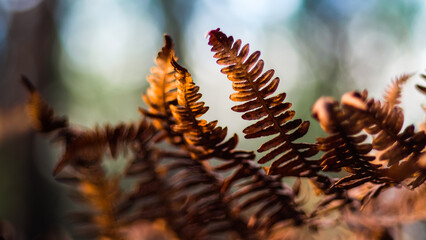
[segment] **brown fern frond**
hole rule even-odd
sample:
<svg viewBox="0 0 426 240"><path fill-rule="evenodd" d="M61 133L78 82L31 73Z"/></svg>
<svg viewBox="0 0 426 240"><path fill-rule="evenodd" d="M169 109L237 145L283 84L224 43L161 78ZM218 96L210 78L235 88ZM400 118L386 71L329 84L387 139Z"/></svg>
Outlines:
<svg viewBox="0 0 426 240"><path fill-rule="evenodd" d="M71 178L66 178L65 183L70 183L75 189L73 194L75 202L80 202L85 204L88 208L83 212L77 212L71 215L80 225L76 232L80 235L96 237L98 239L124 239L121 232L124 226L124 217L121 215L119 205L123 204L123 194L119 184L123 176L119 175L111 177L106 175L104 168L101 164L105 156L109 154L115 158L119 149L126 147L130 147L144 151L154 142L154 138L158 131L146 120L142 120L137 124L120 124L116 126L112 126L108 125L103 128L97 126L95 129L77 130L70 128L65 129L58 133L56 139L61 140L65 147L65 150L59 162L55 168L54 175L63 180L61 176L63 170L66 172L72 171Z"/></svg>
<svg viewBox="0 0 426 240"><path fill-rule="evenodd" d="M234 150L238 142L238 138L236 134L228 140L224 141L227 134L227 127L223 128L217 125L217 121L208 122L203 119L198 119L209 110L205 103L198 100L203 96L199 92L199 87L195 85L188 71L172 59L172 64L176 72L175 76L177 80L178 94L178 105L170 105L171 111L178 123L172 127L174 131L183 135L189 147L192 148L194 154L198 155L196 158L200 160L203 158L216 157L223 159L230 159L234 160L239 159L253 159L255 155L251 152ZM199 149L193 149L198 146Z"/></svg>
<svg viewBox="0 0 426 240"><path fill-rule="evenodd" d="M372 148L383 152L378 159L387 161L390 167L389 172L389 177L392 177L395 181L399 182L417 172L416 168L416 164L426 144L426 135L423 131L415 132L413 124L402 130L404 116L401 108L397 106L392 107L387 103L382 104L379 100L368 99L368 95L365 90L363 93L351 92L344 94L341 101L343 105L350 114L356 114L361 122L365 131L373 136Z"/></svg>
<svg viewBox="0 0 426 240"><path fill-rule="evenodd" d="M272 229L279 224L301 224L306 220L306 216L303 211L297 209L295 201L295 195L292 188L282 183L280 177L267 175L263 168L260 168L250 161L245 160L239 163L237 168L232 175L226 179L222 188L223 193L228 191L233 187L237 189L231 195L229 200L237 202L235 211L251 215L249 225L260 233L265 239L270 234ZM224 164L223 166L219 166L217 170L225 171L233 168L232 164Z"/></svg>
<svg viewBox="0 0 426 240"><path fill-rule="evenodd" d="M113 143L115 142L114 138L128 139L131 136L135 136L133 130L125 131L127 134L116 134L112 136L104 131L99 129L91 130L78 130L68 125L67 119L56 117L52 108L42 99L37 91L27 78L23 76L22 80L30 94L30 99L28 105L30 115L37 131L47 133L56 132L55 139L61 141L65 148L64 152L54 171L56 177L66 166L70 166L73 171L72 175L67 177L65 182L74 186L73 194L76 200L86 204L90 209L73 215L75 219L82 220L83 226L77 233L99 239L122 239L120 228L121 227L116 218L116 210L115 205L119 200L121 192L119 186L119 178L107 178L104 170L101 165L102 157L108 142ZM111 149L111 154L115 151Z"/></svg>
<svg viewBox="0 0 426 240"><path fill-rule="evenodd" d="M322 128L332 136L325 138L318 138L317 143L318 149L325 152L321 159L322 170L325 171L339 172L343 168L352 175L343 178L336 182L333 187L345 189L350 189L358 186L366 182L370 182L379 184L385 182L391 182L391 179L387 178L384 171L380 169L381 165L373 164L375 157L369 154L372 149L372 145L368 143L363 143L368 136L364 134L360 134L364 127L356 113L346 111L340 108L338 102L329 97L322 97L314 104L313 111L313 117L318 120Z"/></svg>
<svg viewBox="0 0 426 240"><path fill-rule="evenodd" d="M157 66L151 68L151 75L148 75L147 79L149 83L149 87L146 92L142 97L144 101L148 106L148 109L139 108L140 112L144 115L152 119L153 119L153 124L159 129L164 131L165 137L175 144L181 144L182 139L173 131L170 128L176 123L174 118L171 113L169 106L177 104L177 94L176 81L174 75L174 70L170 60L175 58L174 45L171 37L167 35L164 35L165 44L157 56L155 61Z"/></svg>
<svg viewBox="0 0 426 240"><path fill-rule="evenodd" d="M118 221L118 210L116 204L120 201L122 193L119 184L121 179L107 177L105 172L99 162L95 163L91 162L90 166L81 165L74 162L75 167L71 173L70 177L64 178L61 176L65 173L58 175L57 180L71 186L72 187L71 196L73 200L83 206L83 210L77 211L70 214L70 218L77 224L75 232L78 236L90 237L94 239L124 239L120 232L122 226ZM88 159L82 159L82 163ZM71 171L67 170L66 173Z"/></svg>
<svg viewBox="0 0 426 240"><path fill-rule="evenodd" d="M401 132L403 124L404 116L401 108L394 106L392 109L388 103L382 104L380 101L372 99L367 99L366 90L364 93L352 92L347 93L342 96L342 104L350 111L362 113L358 114L362 120L365 130L370 134L374 135L373 144L373 148L377 150L384 150L392 145L392 147L382 154L380 158L382 160L389 160L389 166L397 163L402 159L406 157L411 153L420 151L424 148L425 142L425 136L424 132L415 133L413 125L408 126ZM362 108L354 104L362 105Z"/></svg>
<svg viewBox="0 0 426 240"><path fill-rule="evenodd" d="M241 40L234 41L232 36L228 37L218 29L209 32L209 43L212 47L211 51L215 52L214 58L218 58L217 63L221 65L227 65L227 67L222 68L221 72L227 75L230 81L231 79L233 88L236 92L230 96L231 100L244 103L233 107L232 110L243 113L242 118L246 120L256 120L256 123L244 129L245 138L257 138L265 136L278 135L264 144L256 151L261 152L270 151L259 160L259 164L273 161L268 174L279 174L282 176L298 176L309 177L316 176L317 172L320 168L318 161L311 161L307 159L318 152L314 145L305 143L295 143L296 140L302 137L307 133L309 126L309 122L298 119L291 120L296 113L292 110L288 110L292 104L284 101L286 94L282 93L272 97L267 98L274 93L278 86L279 78L273 78L274 70L268 70L262 74L264 64L263 60L259 60L260 53L259 50L248 56L249 50L249 45L247 44L241 47Z"/></svg>
<svg viewBox="0 0 426 240"><path fill-rule="evenodd" d="M38 131L47 133L59 129L64 128L68 126L68 119L65 117L60 117L56 116L53 110L41 97L39 93L34 86L26 76L22 76L21 79L23 84L29 93L30 95L29 101L27 106L29 115L32 120L35 129Z"/></svg>
<svg viewBox="0 0 426 240"><path fill-rule="evenodd" d="M130 193L122 203L120 207L120 214L125 225L129 225L137 221L144 220L152 222L158 219L164 219L169 227L179 239L191 239L192 235L184 229L185 225L185 217L186 213L181 208L186 199L175 199L172 191L166 178L167 173L164 166L161 166L160 162L162 153L157 149L146 146L135 152L135 156L126 170L126 175L138 178L136 187ZM173 153L174 161L181 161L175 157L179 154ZM182 156L182 158L187 158L190 156Z"/></svg>
<svg viewBox="0 0 426 240"><path fill-rule="evenodd" d="M194 206L200 201L209 196L207 195L198 196L196 190L197 186L207 184L203 182L205 178L202 165L190 158L189 154L185 152L160 150L154 144L158 132L155 130L144 138L140 137L136 138L131 147L134 156L126 170L126 176L138 178L136 187L126 198L120 205L119 216L123 225L127 226L141 220L153 222L162 219L167 223L168 229L172 230L179 239L205 239L208 234L204 232L215 221L211 216L205 214L195 219L194 214L203 211L203 209L197 208L191 208L191 212L185 206ZM228 228L221 228L222 233L233 231L229 223ZM212 185L206 185L206 189L212 190ZM194 197L190 205L189 202L189 197ZM232 218L226 217L222 217L226 221ZM210 193L219 196L218 192L213 192ZM192 174L185 175L186 170ZM214 203L210 204L218 204L216 199ZM201 181L196 183L197 178ZM223 205L221 209L225 211ZM209 218L211 222L206 221Z"/></svg>
<svg viewBox="0 0 426 240"><path fill-rule="evenodd" d="M76 233L81 236L90 237L98 239L124 239L120 232L122 227L117 220L117 213L116 204L120 199L122 193L119 186L119 178L106 178L105 174L101 168L92 168L86 172L81 172L76 176L77 182L72 184L75 190L71 194L75 202L79 202L87 207L83 210L69 214L71 219L78 224L77 226Z"/></svg>
<svg viewBox="0 0 426 240"><path fill-rule="evenodd" d="M404 74L396 78L392 82L388 87L384 96L384 101L388 103L391 108L394 106L399 105L400 103L401 94L403 85L414 75L411 74Z"/></svg>
<svg viewBox="0 0 426 240"><path fill-rule="evenodd" d="M221 191L222 181L203 163L189 159L182 159L179 161L174 161L166 166L169 172L178 171L170 177L172 195L179 199L185 199L185 203L183 209L185 213L185 220L184 224L192 228L193 237L188 239L197 239L212 238L215 236L222 238L229 235L233 239L258 239L256 232L247 225L245 219L241 218L239 213L234 211L229 203L225 198L225 196ZM193 229L196 227L200 229Z"/></svg>
<svg viewBox="0 0 426 240"><path fill-rule="evenodd" d="M65 147L65 151L61 158L58 162L54 170L53 175L57 175L65 166L70 165L76 168L84 167L85 168L89 168L93 165L97 165L101 162L107 148L112 157L115 158L117 153L117 148L121 145L126 145L137 140L140 141L144 140L149 141L154 137L152 135L155 130L146 120L141 120L137 125L133 124L120 124L114 127L107 125L103 128L97 127L93 130L78 130L71 128L67 128L59 132L55 138L58 141L62 141Z"/></svg>
<svg viewBox="0 0 426 240"><path fill-rule="evenodd" d="M172 60L175 67L176 75L178 82L178 106L170 106L175 117L178 123L174 128L174 130L183 134L187 142L191 145L202 147L208 156L213 156L227 161L223 165L216 168L219 171L227 171L236 168L234 174L227 178L221 187L223 193L227 193L236 182L243 181L248 181L247 187L242 188L231 195L230 200L238 202L236 212L250 212L256 209L256 215L250 219L250 226L255 229L266 234L276 223L284 221L293 221L299 224L304 217L303 212L297 211L294 201L294 196L290 187L282 184L279 177L266 176L264 169L255 166L251 161L255 155L249 152L233 150L238 142L237 135L221 144L226 136L226 130L216 126L216 121L208 123L204 120L198 120L207 110L203 102L198 101L201 97L198 86L194 84L188 71Z"/></svg>
<svg viewBox="0 0 426 240"><path fill-rule="evenodd" d="M171 121L167 121L170 117L158 119L167 125L173 124L171 130L175 137L184 139L180 147L191 152L194 160L189 159L185 164L181 163L185 159L173 160L174 164L168 167L175 166L179 167L168 171L171 172L178 171L178 175L169 181L182 184L182 187L170 186L171 196L178 194L187 194L192 191L193 185L198 186L202 183L202 179L209 179L210 182L204 191L202 196L191 198L193 207L201 204L215 210L210 213L204 210L191 207L191 211L178 213L187 221L188 226L174 223L172 225L177 225L179 229L193 229L190 232L186 231L185 239L199 239L205 234L209 232L216 236L220 231L225 232L238 232L238 235L244 239L249 238L254 238L254 234L248 234L248 229L245 223L239 219L238 215L233 216L228 208L224 199L220 191L221 182L216 174L207 170L195 160L200 160L213 157L217 157L230 160L253 159L254 155L252 152L238 151L234 149L239 141L236 135L224 142L228 129L215 126L217 121L212 122L207 124L206 120L197 120L208 108L204 107L204 103L198 103L197 100L202 96L198 92L198 87L193 84L189 74L185 69L181 67L171 58L170 60L175 68L178 88L177 103L170 103L169 106L173 115ZM200 169L199 178L194 178L194 174L197 175L196 169ZM218 220L216 215L221 211L223 216ZM189 114L190 118L182 117L182 114ZM229 222L223 219L234 219ZM186 85L187 78L189 78L189 84ZM205 177L208 172L211 177ZM207 203L204 199L210 199ZM198 212L206 212L200 215ZM177 229L172 226L171 229ZM179 235L183 236L181 231ZM192 233L191 237L187 236ZM212 181L216 181L213 185ZM190 201L185 197L186 201ZM192 170L187 171L187 168ZM188 89L186 87L190 85Z"/></svg>
<svg viewBox="0 0 426 240"><path fill-rule="evenodd" d="M203 96L198 92L200 88L193 83L191 76L187 70L179 65L172 59L172 64L176 72L175 76L178 82L177 89L178 87L178 105L172 105L170 106L172 113L180 124L173 126L175 131L182 134L189 133L185 135L185 139L190 145L199 146L206 146L214 143L210 143L211 134L216 127L217 121L208 122L205 120L199 120L197 119L208 111L208 107L204 106L204 102L197 101ZM219 141L223 140L226 134L226 129L218 128L214 131L219 134L213 137L219 137ZM219 142L216 140L212 148Z"/></svg>
<svg viewBox="0 0 426 240"><path fill-rule="evenodd" d="M159 218L165 219L170 229L172 229L180 239L208 239L215 238L248 239L257 239L255 232L247 227L246 222L233 212L220 190L222 184L220 179L205 164L193 160L189 155L182 154L178 159L176 153L160 151L155 151L151 157L145 156L136 158L137 165L133 165L132 175L141 176L137 189L130 196L126 202L137 203L132 209L126 209L130 213L130 220L144 219L152 221Z"/></svg>
<svg viewBox="0 0 426 240"><path fill-rule="evenodd" d="M59 118L55 117L53 110L48 104L43 101L38 93L28 80L23 79L30 93L29 109L32 111L37 130L41 132L52 132L59 129L56 134L55 140L60 142L64 145L65 150L55 168L54 173L58 180L73 186L73 191L74 201L82 203L88 208L83 211L71 214L72 218L80 224L76 233L83 236L100 239L122 239L121 231L123 226L118 220L118 211L117 206L121 200L122 193L119 185L120 181L120 177L107 177L105 172L101 164L103 158L106 153L110 153L112 157L116 157L117 151L121 146L130 145L136 142L150 143L157 130L145 120L140 121L139 125L129 124L120 124L115 127L108 125L103 128L97 127L93 130L89 129L79 130L68 125L66 121ZM66 166L72 174L65 178L60 174Z"/></svg>

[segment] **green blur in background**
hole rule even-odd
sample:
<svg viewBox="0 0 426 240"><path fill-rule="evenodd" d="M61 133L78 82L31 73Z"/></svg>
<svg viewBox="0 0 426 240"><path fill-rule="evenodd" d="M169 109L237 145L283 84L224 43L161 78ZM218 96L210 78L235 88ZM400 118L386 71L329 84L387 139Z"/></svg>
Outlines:
<svg viewBox="0 0 426 240"><path fill-rule="evenodd" d="M205 115L208 120L219 120L220 126L228 126L230 133L239 132L248 124L230 110L229 95L232 91L229 81L220 72L207 44L206 33L219 27L225 32L250 44L251 51L261 50L266 68L274 68L281 81L278 91L285 91L299 118L310 120L311 107L318 97L328 95L337 98L346 91L368 89L373 97L381 97L391 79L403 73L421 73L426 67L426 2L421 0L374 0L368 1L344 0L232 0L228 1L148 0L0 0L0 222L2 228L11 230L12 225L19 239L53 239L71 231L65 217L70 208L65 188L53 180L51 170L61 150L56 148L43 136L34 134L25 112L26 94L19 80L22 73L30 78L59 115L67 115L74 124L89 127L99 124L134 121L141 117L136 108L145 106L140 97L147 87L146 77L163 42L162 34L167 33L174 39L179 63L189 69L196 84L200 85L204 100L211 110ZM405 125L421 122L424 117L418 105L425 99L413 87L420 79L414 76L404 89L402 106L405 110ZM408 226L406 239L415 239L425 233L423 228ZM305 140L311 142L322 133L317 123L311 120L312 127ZM259 144L258 140L245 140L241 138L240 148L255 150Z"/></svg>

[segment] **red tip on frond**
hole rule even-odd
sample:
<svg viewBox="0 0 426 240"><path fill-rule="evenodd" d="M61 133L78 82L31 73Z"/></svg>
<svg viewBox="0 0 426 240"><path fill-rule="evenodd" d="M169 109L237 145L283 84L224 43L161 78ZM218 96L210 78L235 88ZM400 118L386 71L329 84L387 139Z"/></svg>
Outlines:
<svg viewBox="0 0 426 240"><path fill-rule="evenodd" d="M209 31L206 35L205 37L207 38L208 37L214 35L212 34L216 34L220 32L220 28L217 28L217 29Z"/></svg>
<svg viewBox="0 0 426 240"><path fill-rule="evenodd" d="M222 48L227 48L231 47L234 42L234 40L232 36L230 36L228 37L227 35L220 31L220 28L215 29L217 30L213 30L208 33L209 39L209 40L208 44L212 46L212 51L216 51Z"/></svg>

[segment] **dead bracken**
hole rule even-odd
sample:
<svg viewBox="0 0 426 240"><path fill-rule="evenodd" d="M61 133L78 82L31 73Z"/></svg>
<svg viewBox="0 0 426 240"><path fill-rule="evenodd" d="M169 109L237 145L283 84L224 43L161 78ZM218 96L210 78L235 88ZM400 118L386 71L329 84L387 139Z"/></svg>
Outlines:
<svg viewBox="0 0 426 240"><path fill-rule="evenodd" d="M142 116L139 122L100 126L90 129L78 129L69 123L67 118L56 116L53 110L43 99L28 79L23 76L23 81L30 94L28 109L37 131L50 134L64 146L64 151L53 172L56 179L71 186L73 199L86 207L70 215L76 226L75 234L96 239L128 239L134 229L150 226L165 239L305 239L333 226L345 226L351 237L370 239L393 239L394 227L401 223L417 221L426 219L425 191L426 169L424 165L426 137L424 130L418 130L412 125L403 128L404 114L399 104L402 86L412 75L403 75L392 82L382 100L370 98L366 90L344 93L340 102L330 97L321 97L313 106L313 116L329 136L317 138L315 143L303 142L299 139L309 132L309 121L294 118L295 113L290 102L285 102L286 93L275 93L280 81L271 70L264 71L264 64L259 51L249 54L249 46L217 29L208 33L211 50L235 91L229 98L238 103L231 109L242 114L242 118L252 123L243 130L245 139L269 137L256 151L267 153L258 159L253 151L237 150L238 134L227 137L227 128L218 126L217 120L209 122L201 118L210 109L200 100L202 95L187 69L178 64L173 48L172 39L165 34L165 45L157 55L156 64L148 77L149 87L143 97L148 109L139 108ZM107 175L102 163L105 157L115 158L123 152L128 157L125 171L115 175ZM309 180L319 197L313 209L303 205L313 194L306 191L308 182L302 179ZM124 191L119 183L126 178L136 179L131 191ZM341 178L330 178L327 172L346 172ZM386 201L386 194L393 191L400 192L398 196ZM292 187L283 181L288 178L297 179ZM422 93L426 94L425 86L417 86ZM214 159L222 164L209 164Z"/></svg>

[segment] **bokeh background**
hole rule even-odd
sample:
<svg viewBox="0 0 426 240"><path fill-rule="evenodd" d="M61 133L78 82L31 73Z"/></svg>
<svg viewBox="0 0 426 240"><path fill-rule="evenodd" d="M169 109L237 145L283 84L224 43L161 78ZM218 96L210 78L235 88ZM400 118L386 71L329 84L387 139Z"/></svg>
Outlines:
<svg viewBox="0 0 426 240"><path fill-rule="evenodd" d="M274 68L281 81L279 91L286 91L299 118L310 119L311 107L317 98L324 95L338 97L346 91L368 89L372 96L380 98L391 79L404 73L415 73L404 89L402 105L405 109L406 125L420 122L425 118L419 105L425 100L413 87L422 80L417 76L426 69L426 2L422 0L372 0L368 1L350 0L231 0L227 1L149 0L0 0L0 227L7 232L13 227L21 239L54 239L57 234L70 232L65 217L69 203L65 189L53 180L51 169L61 150L53 147L47 138L33 133L25 111L26 93L19 81L21 73L29 77L59 114L67 115L74 124L90 127L98 124L137 120L140 116L136 108L144 105L140 97L147 87L146 77L163 42L163 33L169 33L174 40L179 63L188 68L203 94L203 100L211 109L205 117L209 120L218 119L221 126L228 126L230 131L239 133L247 125L238 114L230 111L232 104L228 97L231 92L230 83L219 71L205 37L208 31L219 27L226 33L249 43L252 50L261 50L267 68ZM313 141L321 132L316 121L312 121L312 130L306 141ZM255 149L259 142L242 140L240 148Z"/></svg>

